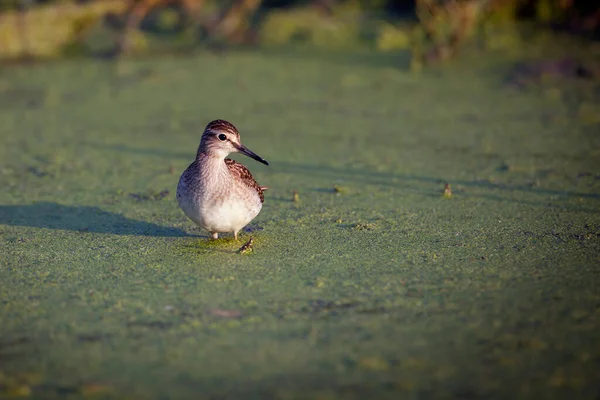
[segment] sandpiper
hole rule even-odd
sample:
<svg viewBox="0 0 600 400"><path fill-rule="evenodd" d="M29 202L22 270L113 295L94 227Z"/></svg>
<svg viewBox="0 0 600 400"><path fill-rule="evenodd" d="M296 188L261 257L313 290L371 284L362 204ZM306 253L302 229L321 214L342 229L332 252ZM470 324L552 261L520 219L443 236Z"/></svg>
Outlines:
<svg viewBox="0 0 600 400"><path fill-rule="evenodd" d="M258 215L264 201L264 192L267 188L259 185L245 166L227 157L231 152L239 152L268 166L268 162L250 150L241 143L239 133L233 124L227 121L218 119L211 122L207 125L202 135L195 159L182 174L178 184L176 197L179 205L188 218L210 233L213 239L217 239L220 233L233 232L236 241L239 231Z"/></svg>

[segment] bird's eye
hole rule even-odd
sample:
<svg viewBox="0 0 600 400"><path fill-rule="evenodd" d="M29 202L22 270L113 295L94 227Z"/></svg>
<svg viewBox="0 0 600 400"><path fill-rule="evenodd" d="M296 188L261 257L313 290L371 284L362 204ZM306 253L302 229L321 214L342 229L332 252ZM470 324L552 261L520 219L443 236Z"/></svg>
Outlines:
<svg viewBox="0 0 600 400"><path fill-rule="evenodd" d="M224 134L219 134L218 137L221 141L225 141L227 138L228 137Z"/></svg>

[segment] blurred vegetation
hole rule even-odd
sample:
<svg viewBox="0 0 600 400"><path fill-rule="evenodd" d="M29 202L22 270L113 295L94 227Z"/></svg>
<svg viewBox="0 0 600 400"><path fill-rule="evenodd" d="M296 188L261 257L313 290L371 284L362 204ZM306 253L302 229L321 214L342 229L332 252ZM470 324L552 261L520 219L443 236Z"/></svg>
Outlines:
<svg viewBox="0 0 600 400"><path fill-rule="evenodd" d="M511 46L514 41L514 22L526 19L543 26L564 29L596 38L600 25L600 5L573 0L416 0L412 1L388 0L228 0L3 0L0 4L0 57L5 59L58 57L67 54L88 54L96 49L89 43L90 32L103 32L105 53L116 54L148 50L148 38L152 34L169 38L169 43L197 43L216 46L259 44L267 46L304 45L331 48L366 46L382 51L410 51L413 56L413 69L427 63L446 60L456 56L463 45L476 37L483 38L484 45L491 47Z"/></svg>

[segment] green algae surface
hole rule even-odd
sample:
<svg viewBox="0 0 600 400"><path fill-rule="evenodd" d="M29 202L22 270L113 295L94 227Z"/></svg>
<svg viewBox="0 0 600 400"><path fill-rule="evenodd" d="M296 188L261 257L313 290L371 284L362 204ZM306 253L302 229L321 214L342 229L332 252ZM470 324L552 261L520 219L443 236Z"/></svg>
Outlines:
<svg viewBox="0 0 600 400"><path fill-rule="evenodd" d="M507 85L509 66L522 55L470 59L416 75L405 72L406 57L361 53L352 55L237 51L218 56L204 52L189 57L128 60L113 63L77 60L1 70L0 82L0 397L63 398L272 398L276 399L493 398L597 398L600 375L600 287L600 138L596 119L598 82L559 78L518 88ZM182 214L175 201L177 179L193 158L204 125L216 117L229 120L240 129L243 143L270 162L268 167L236 155L268 189L262 212L235 242L227 235L213 243ZM251 236L254 252L236 253ZM448 182L453 195L442 195Z"/></svg>

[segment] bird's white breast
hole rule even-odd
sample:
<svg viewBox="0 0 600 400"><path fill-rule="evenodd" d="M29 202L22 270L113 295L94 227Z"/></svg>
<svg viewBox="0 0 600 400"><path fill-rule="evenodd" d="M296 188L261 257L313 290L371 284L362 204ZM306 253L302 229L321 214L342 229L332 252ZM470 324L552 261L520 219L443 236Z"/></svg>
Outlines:
<svg viewBox="0 0 600 400"><path fill-rule="evenodd" d="M210 232L237 232L257 216L263 206L258 194L254 189L232 179L227 174L219 174L210 179L200 179L194 183L194 188L189 187L190 183L181 178L178 185L177 196L179 206L190 219L202 228Z"/></svg>

